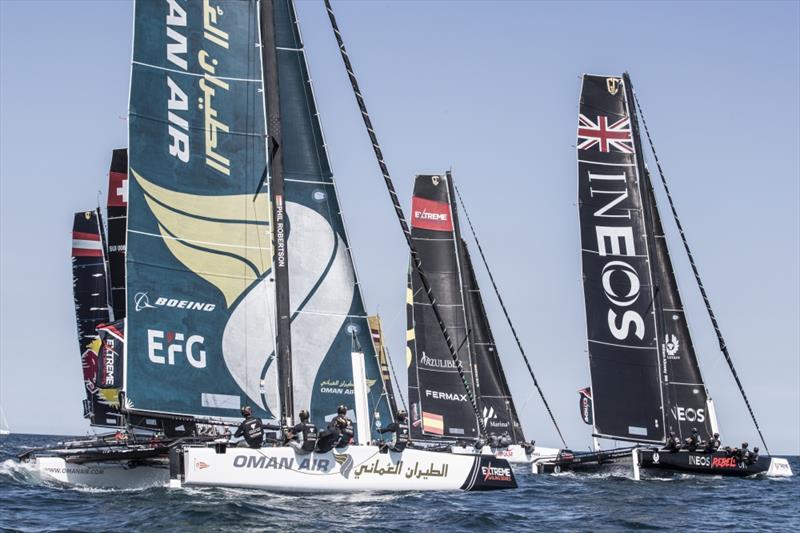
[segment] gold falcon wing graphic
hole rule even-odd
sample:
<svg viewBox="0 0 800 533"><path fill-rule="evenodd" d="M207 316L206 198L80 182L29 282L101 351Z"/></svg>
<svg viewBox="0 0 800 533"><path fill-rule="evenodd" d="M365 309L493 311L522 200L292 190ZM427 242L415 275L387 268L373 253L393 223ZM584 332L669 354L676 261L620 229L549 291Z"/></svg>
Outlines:
<svg viewBox="0 0 800 533"><path fill-rule="evenodd" d="M228 308L259 278L271 268L270 206L267 193L258 194L254 202L253 196L248 194L215 196L197 195L173 191L156 185L131 169L134 178L144 191L146 201L158 223L160 236L173 255L187 268L213 285L223 293Z"/></svg>

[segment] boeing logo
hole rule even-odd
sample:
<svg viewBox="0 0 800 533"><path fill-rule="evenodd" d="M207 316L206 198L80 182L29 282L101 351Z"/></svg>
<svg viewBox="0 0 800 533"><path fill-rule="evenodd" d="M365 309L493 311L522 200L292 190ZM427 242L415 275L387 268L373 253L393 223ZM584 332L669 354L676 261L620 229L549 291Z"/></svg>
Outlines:
<svg viewBox="0 0 800 533"><path fill-rule="evenodd" d="M147 292L139 292L134 297L135 311L138 312L145 309L155 309L159 307L163 307L183 309L194 310L206 312L210 312L214 310L217 305L211 303L182 300L172 298L158 297L152 305Z"/></svg>

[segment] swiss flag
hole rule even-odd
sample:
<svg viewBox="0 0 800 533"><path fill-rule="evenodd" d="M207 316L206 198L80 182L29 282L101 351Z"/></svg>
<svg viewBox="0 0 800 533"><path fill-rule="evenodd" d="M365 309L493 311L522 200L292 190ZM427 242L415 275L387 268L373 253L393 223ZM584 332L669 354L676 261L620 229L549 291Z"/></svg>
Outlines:
<svg viewBox="0 0 800 533"><path fill-rule="evenodd" d="M119 207L126 207L128 198L128 178L126 173L116 172L113 171L109 173L108 206Z"/></svg>

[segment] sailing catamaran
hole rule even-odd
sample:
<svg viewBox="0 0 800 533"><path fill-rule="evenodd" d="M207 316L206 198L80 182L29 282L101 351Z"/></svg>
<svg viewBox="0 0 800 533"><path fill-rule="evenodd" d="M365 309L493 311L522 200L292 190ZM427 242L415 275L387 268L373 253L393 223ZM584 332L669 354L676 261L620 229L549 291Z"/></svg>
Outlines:
<svg viewBox="0 0 800 533"><path fill-rule="evenodd" d="M10 427L4 413L3 409L0 406L0 436L10 435L11 432Z"/></svg>
<svg viewBox="0 0 800 533"><path fill-rule="evenodd" d="M584 75L577 142L580 222L591 388L582 390L582 417L593 426L595 437L634 442L644 446L633 450L635 474L641 468L741 476L763 473L770 475L792 475L787 460L766 455L742 457L730 452L698 449L668 452L660 449L672 435L681 441L695 433L706 443L719 431L713 403L701 373L664 233L649 170L645 164L635 95L628 74L621 77ZM667 196L723 352L735 378L760 436L760 429L734 369L695 266L670 196ZM596 462L604 457L602 453L566 458L549 466L569 467L572 462Z"/></svg>
<svg viewBox="0 0 800 533"><path fill-rule="evenodd" d="M81 214L91 229L81 233L91 247L88 291L99 314L86 323L80 346L94 343L98 370L92 385L113 396L103 423L146 428L149 421L183 425L149 438L128 432L26 453L23 458L45 475L68 483L121 487L155 484L253 487L289 491L416 490L485 490L517 486L506 460L411 449L389 452L374 442L379 439L375 421L393 419L393 407L374 345L328 160L293 3L289 0L181 2L136 2L129 120L130 164L119 190L128 196L123 284L112 274L111 290L99 211ZM247 403L255 416L285 427L292 424L295 412L308 408L313 423L322 428L346 404L354 421L354 445L302 456L289 447L230 449L226 438L199 434L230 423ZM116 317L117 297L124 298L124 322L98 329ZM91 411L95 423L101 411Z"/></svg>
<svg viewBox="0 0 800 533"><path fill-rule="evenodd" d="M474 443L481 438L477 419L465 392L462 379L466 379L475 396L490 441L485 443L486 451L515 463L527 463L545 456L555 456L559 449L538 447L526 440L505 376L485 309L470 255L461 234L452 173L434 175L418 175L415 180L411 214L411 234L441 306L445 309L445 323L458 349L458 363L451 359L438 325L432 316L429 300L412 265L409 274L407 290L407 335L406 358L408 370L411 434L414 441L432 445L449 444L453 453L476 453ZM459 363L464 370L461 375L456 368Z"/></svg>

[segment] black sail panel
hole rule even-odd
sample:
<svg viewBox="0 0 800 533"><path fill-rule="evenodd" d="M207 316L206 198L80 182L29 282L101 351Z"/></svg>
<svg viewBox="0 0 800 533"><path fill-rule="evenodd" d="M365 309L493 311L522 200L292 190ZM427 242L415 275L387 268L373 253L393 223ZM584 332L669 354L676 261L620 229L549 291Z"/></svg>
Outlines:
<svg viewBox="0 0 800 533"><path fill-rule="evenodd" d="M585 75L583 79L577 142L579 213L581 233L583 278L594 413L595 432L601 436L641 442L663 442L665 438L663 406L656 324L653 305L653 289L648 263L649 248L629 113L621 78Z"/></svg>
<svg viewBox="0 0 800 533"><path fill-rule="evenodd" d="M656 304L661 354L664 364L662 368L662 382L664 391L667 431L673 431L683 439L691 434L692 429L696 429L702 438L707 440L713 433L716 423L713 412L709 412L707 391L701 374L668 248L649 175L645 175L643 181L647 183L646 199L649 203L654 239L654 245L652 266L656 288Z"/></svg>
<svg viewBox="0 0 800 533"><path fill-rule="evenodd" d="M114 426L120 422L117 412L117 391L112 389L100 389L97 385L98 359L101 343L96 330L97 326L110 322L110 307L108 295L108 280L105 245L101 219L98 211L87 211L74 214L72 243L73 292L75 307L79 349L81 357L86 398L84 402L84 417L89 419L93 425Z"/></svg>
<svg viewBox="0 0 800 533"><path fill-rule="evenodd" d="M127 216L128 184L128 156L127 149L114 149L112 155L112 159L109 172L109 184L107 200L108 232L108 252L111 293L111 299L113 307L113 316L116 321L125 317L126 311L125 286L125 260Z"/></svg>
<svg viewBox="0 0 800 533"><path fill-rule="evenodd" d="M515 442L526 442L497 350L471 260L466 244L461 239L461 262L469 332L469 341L480 398L480 405L487 433L500 435L507 432Z"/></svg>
<svg viewBox="0 0 800 533"><path fill-rule="evenodd" d="M461 379L451 357L442 333L417 273L412 271L409 297L411 302L409 332L409 386L412 438L477 438L479 434L477 420ZM411 234L440 309L446 327L458 351L459 358L470 387L474 389L464 306L450 197L445 176L423 175L416 177L412 203Z"/></svg>

